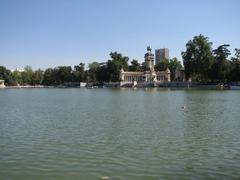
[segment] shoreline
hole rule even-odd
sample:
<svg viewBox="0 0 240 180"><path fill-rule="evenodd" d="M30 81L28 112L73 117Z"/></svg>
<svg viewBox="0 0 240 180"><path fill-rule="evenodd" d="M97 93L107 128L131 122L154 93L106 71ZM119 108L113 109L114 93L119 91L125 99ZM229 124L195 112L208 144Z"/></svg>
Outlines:
<svg viewBox="0 0 240 180"><path fill-rule="evenodd" d="M56 85L27 85L9 86L5 86L0 89L10 89L8 88L16 89L20 89L25 88L23 89L36 88L84 88L88 89L105 88L140 88L138 89L146 88L150 88L171 89L197 89L218 90L240 90L240 83L238 82L224 83L211 83L191 82L183 82L174 81L170 82L100 82L87 82L89 83L83 82L76 82L72 83L70 82L66 82L62 84Z"/></svg>
<svg viewBox="0 0 240 180"><path fill-rule="evenodd" d="M173 84L167 83L169 84L163 84L155 86L142 86L144 85L136 86L130 86L132 85L122 87L119 85L113 84L109 85L93 86L87 86L83 87L79 86L62 86L64 85L56 86L46 86L42 85L32 86L5 86L4 88L0 88L1 89L45 89L67 89L71 88L90 89L99 89L106 88L113 89L111 88L122 89L147 89L162 89L181 90L197 90L195 89L204 90L240 90L240 88L240 86L232 86L231 88L231 85L214 85L216 84L211 85L193 84L184 84L186 85L180 84ZM235 88L238 87L239 87L239 88Z"/></svg>

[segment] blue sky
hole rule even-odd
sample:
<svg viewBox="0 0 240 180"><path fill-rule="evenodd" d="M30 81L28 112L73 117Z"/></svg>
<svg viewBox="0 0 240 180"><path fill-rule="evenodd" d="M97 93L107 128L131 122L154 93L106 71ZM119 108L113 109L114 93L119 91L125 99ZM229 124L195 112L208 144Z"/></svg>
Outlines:
<svg viewBox="0 0 240 180"><path fill-rule="evenodd" d="M166 47L170 49L170 57L178 57L181 61L181 51L184 51L186 42L200 33L208 37L213 44L213 48L225 43L229 43L231 45L230 49L240 48L240 1L238 0L122 0L13 0L0 0L0 65L3 65L10 69L19 68L29 65L35 69L40 68L44 69L48 67L53 67L63 65L74 65L84 62L87 64L94 61L106 61L109 57L110 51L117 51L127 56L131 59L138 59L141 63L148 44L154 49Z"/></svg>

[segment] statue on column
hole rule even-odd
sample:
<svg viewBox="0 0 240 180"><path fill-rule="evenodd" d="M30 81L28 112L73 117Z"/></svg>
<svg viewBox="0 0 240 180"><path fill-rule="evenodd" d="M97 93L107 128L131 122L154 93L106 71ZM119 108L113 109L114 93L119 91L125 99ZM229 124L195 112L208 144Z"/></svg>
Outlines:
<svg viewBox="0 0 240 180"><path fill-rule="evenodd" d="M151 50L150 46L147 46L147 51L151 52L152 48Z"/></svg>

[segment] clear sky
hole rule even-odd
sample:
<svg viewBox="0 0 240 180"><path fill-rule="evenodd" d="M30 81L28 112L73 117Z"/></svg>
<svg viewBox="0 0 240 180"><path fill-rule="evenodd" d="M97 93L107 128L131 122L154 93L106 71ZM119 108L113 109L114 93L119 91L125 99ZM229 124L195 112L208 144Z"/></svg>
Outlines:
<svg viewBox="0 0 240 180"><path fill-rule="evenodd" d="M185 50L185 43L196 35L202 34L210 38L213 43L213 48L225 43L229 43L232 51L235 48L240 48L240 0L84 0L0 0L0 65L3 65L10 69L18 68L22 68L26 65L31 65L34 69L52 67L63 65L74 65L84 62L87 64L94 61L106 61L109 57L110 51L117 51L132 59L138 59L141 63L148 44L154 49L166 47L170 49L170 58L175 57L181 59L181 51Z"/></svg>

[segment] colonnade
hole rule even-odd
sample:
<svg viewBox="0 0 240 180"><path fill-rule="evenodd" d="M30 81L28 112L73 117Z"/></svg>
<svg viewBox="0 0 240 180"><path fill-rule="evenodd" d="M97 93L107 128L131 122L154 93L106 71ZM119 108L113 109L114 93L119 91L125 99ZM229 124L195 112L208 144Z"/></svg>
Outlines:
<svg viewBox="0 0 240 180"><path fill-rule="evenodd" d="M138 81L137 82L143 81L143 77L142 76L130 75L124 75L124 80L122 81L128 82Z"/></svg>

